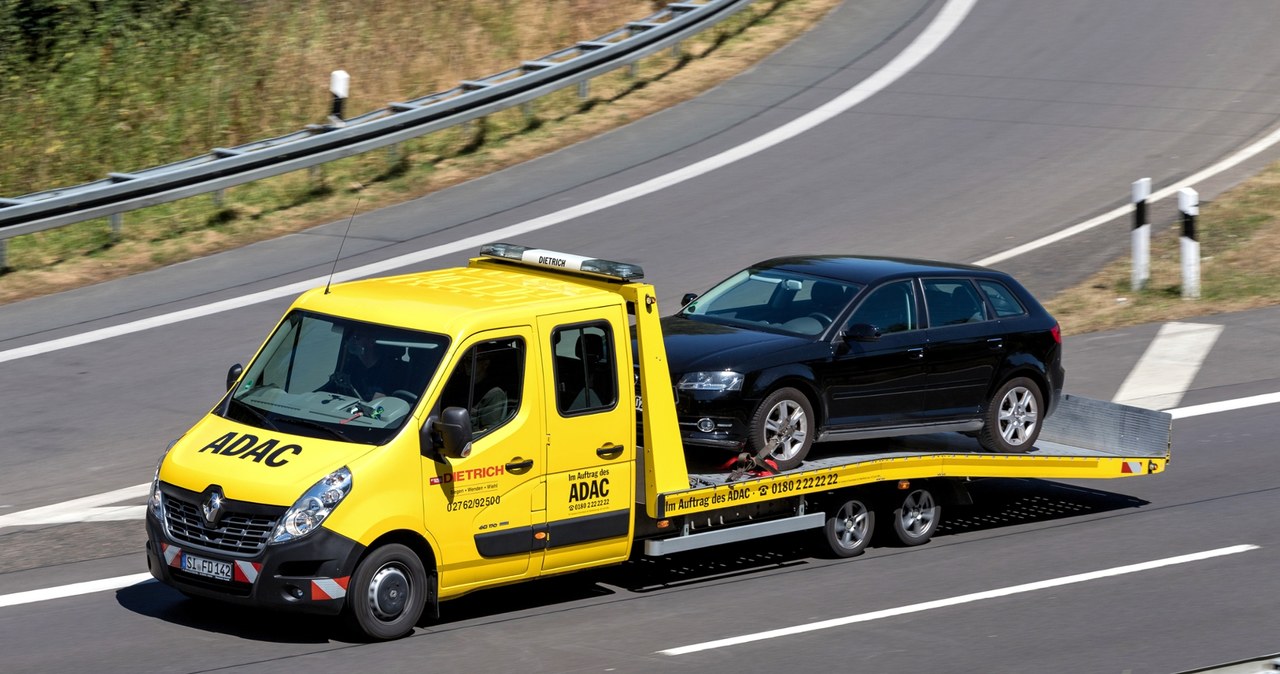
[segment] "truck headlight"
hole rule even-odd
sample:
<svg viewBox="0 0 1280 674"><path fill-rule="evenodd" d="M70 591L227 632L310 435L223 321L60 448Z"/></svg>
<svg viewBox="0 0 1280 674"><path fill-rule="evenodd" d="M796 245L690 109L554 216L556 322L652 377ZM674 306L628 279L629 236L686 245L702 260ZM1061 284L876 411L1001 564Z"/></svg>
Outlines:
<svg viewBox="0 0 1280 674"><path fill-rule="evenodd" d="M349 494L352 486L352 475L348 468L344 466L323 478L304 493L284 515L272 534L271 544L301 539L317 529L338 504Z"/></svg>
<svg viewBox="0 0 1280 674"><path fill-rule="evenodd" d="M161 523L165 523L165 514L162 494L160 490L159 473L164 460L167 456L169 452L178 441L178 439L171 441L158 461L151 486L150 494L148 502L148 507L150 511Z"/></svg>
<svg viewBox="0 0 1280 674"><path fill-rule="evenodd" d="M692 372L684 374L677 383L677 389L685 390L723 392L741 390L744 378L742 374L728 370L723 371L701 372Z"/></svg>

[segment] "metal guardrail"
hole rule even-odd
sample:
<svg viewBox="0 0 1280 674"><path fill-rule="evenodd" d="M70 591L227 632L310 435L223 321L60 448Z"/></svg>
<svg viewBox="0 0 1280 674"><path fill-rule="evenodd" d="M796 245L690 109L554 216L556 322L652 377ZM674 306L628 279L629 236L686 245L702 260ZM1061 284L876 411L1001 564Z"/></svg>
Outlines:
<svg viewBox="0 0 1280 674"><path fill-rule="evenodd" d="M228 148L216 148L204 155L131 173L110 173L106 179L9 198L0 198L0 252L9 238L211 192L348 157L454 126L524 103L635 62L724 20L756 0L692 0L670 3L657 12L590 41L585 41L485 78L463 82L451 89L401 102L346 120L342 125L313 125L291 134Z"/></svg>

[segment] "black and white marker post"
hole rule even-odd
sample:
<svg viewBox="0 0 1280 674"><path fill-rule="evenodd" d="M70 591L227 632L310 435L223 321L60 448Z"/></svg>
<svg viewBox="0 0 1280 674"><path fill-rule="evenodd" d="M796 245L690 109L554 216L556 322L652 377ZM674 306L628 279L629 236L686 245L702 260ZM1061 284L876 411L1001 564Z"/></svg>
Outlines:
<svg viewBox="0 0 1280 674"><path fill-rule="evenodd" d="M350 77L345 70L336 70L331 73L330 90L333 97L331 114L328 119L329 123L335 127L345 126L344 115L345 102L348 97Z"/></svg>
<svg viewBox="0 0 1280 674"><path fill-rule="evenodd" d="M1200 282L1200 244L1197 237L1196 222L1199 210L1198 193L1190 188L1179 189L1178 197L1179 209L1182 214L1183 230L1181 241L1182 299L1199 299L1201 295Z"/></svg>
<svg viewBox="0 0 1280 674"><path fill-rule="evenodd" d="M1147 214L1147 201L1150 195L1151 178L1144 178L1132 183L1132 199L1135 207L1132 234L1132 264L1131 287L1133 291L1142 291L1150 277L1150 226Z"/></svg>

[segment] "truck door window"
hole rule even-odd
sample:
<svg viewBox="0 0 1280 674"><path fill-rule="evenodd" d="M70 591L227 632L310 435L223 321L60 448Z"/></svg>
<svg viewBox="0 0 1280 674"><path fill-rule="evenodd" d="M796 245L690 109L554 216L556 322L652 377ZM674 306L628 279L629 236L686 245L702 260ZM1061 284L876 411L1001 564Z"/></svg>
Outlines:
<svg viewBox="0 0 1280 674"><path fill-rule="evenodd" d="M446 384L441 397L441 409L449 407L462 407L469 410L474 437L478 438L501 426L514 417L518 411L522 394L525 346L523 340L518 338L506 338L481 343L474 346L465 353Z"/></svg>
<svg viewBox="0 0 1280 674"><path fill-rule="evenodd" d="M593 323L557 328L552 336L557 407L562 417L613 408L617 401L617 369L612 356L615 351L612 333L608 323Z"/></svg>

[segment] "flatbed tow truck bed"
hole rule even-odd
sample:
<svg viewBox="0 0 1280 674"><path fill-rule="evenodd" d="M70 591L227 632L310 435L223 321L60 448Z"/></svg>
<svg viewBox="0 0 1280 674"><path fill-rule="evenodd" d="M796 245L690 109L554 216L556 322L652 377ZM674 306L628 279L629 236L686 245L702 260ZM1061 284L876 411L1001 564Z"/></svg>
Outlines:
<svg viewBox="0 0 1280 674"><path fill-rule="evenodd" d="M1046 422L1033 450L1022 454L994 454L981 449L977 442L956 432L820 445L800 468L776 474L733 476L728 470L689 471L689 489L661 493L659 517L687 516L677 536L646 540L645 554L660 555L716 544L823 526L826 517L820 512L806 514L804 499L792 499L797 505L789 515L769 518L777 512L748 513L751 505L857 487L869 488L949 478L953 481L982 478L1105 479L1162 473L1171 457L1171 414L1070 395L1064 395L1054 414ZM738 519L733 527L717 528L717 518L724 523ZM762 521L743 524L741 517Z"/></svg>

